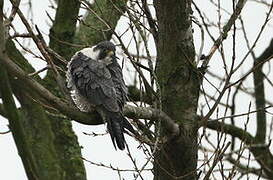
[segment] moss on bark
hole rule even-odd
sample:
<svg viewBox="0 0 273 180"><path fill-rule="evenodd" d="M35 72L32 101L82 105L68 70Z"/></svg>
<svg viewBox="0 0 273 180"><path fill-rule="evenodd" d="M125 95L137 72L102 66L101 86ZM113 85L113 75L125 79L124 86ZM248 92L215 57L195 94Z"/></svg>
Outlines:
<svg viewBox="0 0 273 180"><path fill-rule="evenodd" d="M118 21L124 12L125 10L127 0L118 0L114 1L114 5L113 2L108 0L101 0L99 1L94 1L96 2L92 5L92 9L96 14L96 15L90 11L83 20L79 27L75 38L75 42L82 44L88 45L89 46L97 43L104 40L110 40L112 36L113 32L112 30L114 30L116 26ZM97 14L100 18L96 17Z"/></svg>
<svg viewBox="0 0 273 180"><path fill-rule="evenodd" d="M160 85L162 97L162 105L163 111L167 113L170 117L183 127L181 135L173 139L164 144L160 151L156 152L154 167L155 176L154 177L155 180L191 179L196 179L197 155L197 141L196 114L199 91L199 81L197 68L194 64L195 51L194 49L190 17L191 13L191 1L182 1L173 0L169 1L156 1L155 4L159 28L157 49L158 55L158 59L156 68L156 72ZM164 131L164 127L161 127Z"/></svg>
<svg viewBox="0 0 273 180"><path fill-rule="evenodd" d="M23 125L26 137L29 144L29 149L35 158L35 162L37 166L38 175L37 179L45 180L54 178L55 179L64 179L64 170L61 169L58 156L54 147L54 142L53 144L55 138L48 118L47 117L44 109L34 101L31 99L29 99L30 94L26 94L25 92L19 91L14 91L21 104L21 118ZM36 96L32 94L33 99Z"/></svg>
<svg viewBox="0 0 273 180"><path fill-rule="evenodd" d="M48 115L50 122L55 138L53 142L60 162L60 165L65 172L64 177L67 180L82 180L86 179L86 175L84 166L83 162L81 158L81 149L76 136L72 128L71 122L65 119ZM59 0L54 22L52 27L50 30L50 41L49 46L55 51L59 54L64 57L68 60L72 55L75 52L69 43L73 43L74 36L76 28L76 24L80 5L80 2L76 0L72 0L68 1L64 0ZM55 80L55 76L52 71L48 71L47 76L45 77L43 85L49 89L58 97L62 97L61 92ZM64 65L60 63L55 59L55 64L65 69Z"/></svg>
<svg viewBox="0 0 273 180"><path fill-rule="evenodd" d="M59 0L57 10L55 16L54 22L52 27L50 30L50 41L49 46L57 52L68 60L73 54L74 53L73 49L69 43L73 43L76 28L76 24L78 16L80 4L80 1L76 0ZM57 62L54 62L58 65L63 65Z"/></svg>

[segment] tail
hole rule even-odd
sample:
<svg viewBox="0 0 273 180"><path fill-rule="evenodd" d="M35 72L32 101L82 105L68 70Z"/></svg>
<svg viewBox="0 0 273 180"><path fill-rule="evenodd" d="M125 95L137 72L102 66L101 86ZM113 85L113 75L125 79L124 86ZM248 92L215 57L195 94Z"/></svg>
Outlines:
<svg viewBox="0 0 273 180"><path fill-rule="evenodd" d="M121 113L115 112L108 112L110 111L106 112L107 128L111 137L113 144L116 150L116 144L120 150L124 150L125 148L125 143L124 132L126 132L126 129L130 131L131 133L135 134L135 132L132 126L128 121Z"/></svg>

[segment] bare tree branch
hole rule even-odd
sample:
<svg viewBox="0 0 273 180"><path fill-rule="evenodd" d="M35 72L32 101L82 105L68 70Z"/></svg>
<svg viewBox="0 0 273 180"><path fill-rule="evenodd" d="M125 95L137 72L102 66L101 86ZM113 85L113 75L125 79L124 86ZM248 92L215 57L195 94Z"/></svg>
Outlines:
<svg viewBox="0 0 273 180"><path fill-rule="evenodd" d="M7 118L7 116L6 112L2 103L0 103L0 115L4 117L5 118Z"/></svg>
<svg viewBox="0 0 273 180"><path fill-rule="evenodd" d="M91 125L95 125L103 123L102 119L95 113L83 113L79 111L76 107L67 102L66 102L59 98L55 96L49 91L40 84L30 77L19 67L15 64L7 57L3 61L10 73L22 80L31 88L42 97L41 98L47 101L49 105L53 106L56 109L70 118L78 122ZM130 118L147 119L154 120L160 118L165 124L171 135L177 135L179 132L179 128L177 124L176 124L163 112L159 113L159 110L155 110L151 108L134 107L132 106L126 105L124 109L124 114Z"/></svg>
<svg viewBox="0 0 273 180"><path fill-rule="evenodd" d="M231 157L232 156L230 156L226 158L229 162L238 168L243 174L252 173L258 176L265 178L267 178L267 177L262 171L262 169L256 168L252 168L240 163L241 162L239 162Z"/></svg>
<svg viewBox="0 0 273 180"><path fill-rule="evenodd" d="M7 118L9 121L10 126L16 145L17 145L20 156L25 157L26 158L22 158L23 163L25 167L26 173L28 177L28 178L36 180L38 176L38 173L36 163L31 152L30 153L29 144L26 138L25 133L23 129L23 125L18 112L17 109L15 102L12 95L12 91L10 86L9 79L7 71L3 65L5 60L7 57L5 47L6 38L5 35L5 31L3 21L3 1L0 1L0 37L0 85L1 83L0 90L1 94L3 103L3 106L5 110Z"/></svg>
<svg viewBox="0 0 273 180"><path fill-rule="evenodd" d="M217 151L215 155L213 163L211 167L208 172L204 178L204 180L209 180L211 174L214 168L217 164L217 163L221 161L224 156L224 154L227 149L231 143L229 142L225 145L226 146L222 148Z"/></svg>
<svg viewBox="0 0 273 180"><path fill-rule="evenodd" d="M264 63L262 63L253 73L254 82L255 96L256 107L257 109L261 109L265 107L265 98L264 81L263 83L264 78L263 67ZM266 127L267 123L265 111L258 111L256 115L257 128L255 137L257 141L261 143L265 143L266 137ZM253 65L254 67L261 62L262 62L268 58L273 55L273 40L271 40L271 42L269 46L266 49L258 58L254 60L254 64Z"/></svg>
<svg viewBox="0 0 273 180"><path fill-rule="evenodd" d="M162 123L162 125L166 128L168 132L167 135L169 135L171 137L177 136L180 132L180 130L178 124L175 123L170 117L160 110L151 108L143 107L137 107L126 105L125 104L124 113L125 115L130 118L145 119L154 120L158 121L157 120L161 119ZM184 128L182 127L181 127L182 129Z"/></svg>
<svg viewBox="0 0 273 180"><path fill-rule="evenodd" d="M269 149L269 145L260 144L257 142L258 144L256 144L255 138L249 133L242 129L235 126L216 121L209 121L206 127L207 127L214 130L225 133L238 138L242 141L244 142L248 145L248 149L252 152L256 159L258 161L265 173L268 178L271 179L273 178L273 168L272 170L273 164L273 156Z"/></svg>
<svg viewBox="0 0 273 180"><path fill-rule="evenodd" d="M202 64L202 67L205 68L206 68L210 60L215 52L219 47L221 44L223 40L225 40L228 34L228 33L232 26L233 25L240 14L246 2L246 0L239 0L236 6L236 8L235 10L226 24L223 28L223 31L217 39L211 49L209 53L206 57Z"/></svg>

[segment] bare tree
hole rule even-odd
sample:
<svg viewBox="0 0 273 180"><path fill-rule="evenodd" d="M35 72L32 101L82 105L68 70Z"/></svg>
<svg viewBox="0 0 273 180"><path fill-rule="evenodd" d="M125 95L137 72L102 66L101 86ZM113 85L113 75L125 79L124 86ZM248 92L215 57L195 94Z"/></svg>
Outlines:
<svg viewBox="0 0 273 180"><path fill-rule="evenodd" d="M10 12L3 10L3 0L1 4L0 53L0 90L1 96L0 115L7 119L20 156L29 179L87 179L83 161L87 161L94 165L117 171L121 180L123 171L133 172L135 179L146 179L143 175L143 171L152 171L155 180L194 179L230 179L248 177L273 179L272 133L273 125L271 109L272 100L269 93L273 86L270 66L273 53L273 39L260 56L255 56L255 50L262 34L269 26L272 13L273 1L254 1L257 5L266 7L267 11L255 40L250 43L244 17L240 14L248 2L241 0L231 2L232 8L228 8L219 1L208 1L209 6L214 7L217 16L216 21L208 18L206 8L192 1L158 0L153 2L144 0L103 0L91 2L84 0L61 0L51 2L50 8L55 10L55 17L48 16L50 26L49 43L45 40L47 35L34 24L27 13L21 10L21 0L8 0L12 8ZM141 166L137 165L129 148L127 148L128 154L134 165L134 169L122 169L104 164L88 161L86 157L82 157L80 147L71 125L71 120L88 125L95 125L104 123L97 112L84 113L79 111L72 102L66 89L64 79L67 63L77 50L109 39L119 46L118 51L122 64L131 78L128 84L129 100L123 112L140 134L134 137L140 144L139 152L147 156L147 161ZM40 61L46 62L46 66L36 71L31 65L27 55L31 55ZM27 32L19 32L14 20L16 15L24 25ZM249 131L249 124L255 124L256 132ZM245 85L253 75L253 86ZM245 113L237 110L243 103L245 107ZM20 108L16 107L13 94L20 103ZM242 102L241 95L246 93L248 99ZM239 45L247 48L245 52L238 50ZM239 36L243 37L246 42L237 42ZM231 47L226 47L225 40L231 41ZM29 43L35 44L35 50L29 48ZM252 60L252 66L245 71L246 66ZM43 79L38 75L42 72L47 72ZM211 68L217 60L217 70ZM80 8L84 10L84 15L79 15ZM27 1L31 12L31 0ZM242 57L238 58L238 53L245 53ZM194 36L193 31L200 32L200 39L198 33ZM194 38L200 45L198 50ZM153 169L146 168L152 163ZM228 20L222 20L223 15ZM238 125L239 120L243 126ZM123 22L123 26L118 25Z"/></svg>

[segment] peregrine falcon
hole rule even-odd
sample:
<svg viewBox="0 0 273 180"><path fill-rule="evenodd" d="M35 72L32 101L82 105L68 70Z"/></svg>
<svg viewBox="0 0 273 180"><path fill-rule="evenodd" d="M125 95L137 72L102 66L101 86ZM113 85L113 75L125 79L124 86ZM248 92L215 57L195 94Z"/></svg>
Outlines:
<svg viewBox="0 0 273 180"><path fill-rule="evenodd" d="M133 133L135 133L134 129L126 119L122 113L123 107L127 98L127 89L123 79L122 70L117 61L117 57L115 55L115 45L109 41L103 41L94 46L87 48L85 48L75 53L67 67L68 69L66 75L67 87L69 90L73 101L80 111L85 112L89 112L95 109L100 114L102 118L107 124L107 128L110 134L115 150L117 145L120 150L125 149L125 142L124 133L126 129Z"/></svg>

